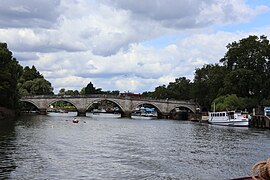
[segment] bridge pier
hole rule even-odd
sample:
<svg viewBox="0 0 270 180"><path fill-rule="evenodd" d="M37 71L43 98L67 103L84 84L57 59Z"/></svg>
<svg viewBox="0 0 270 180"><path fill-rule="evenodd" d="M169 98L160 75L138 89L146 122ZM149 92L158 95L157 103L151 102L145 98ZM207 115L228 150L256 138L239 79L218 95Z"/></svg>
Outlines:
<svg viewBox="0 0 270 180"><path fill-rule="evenodd" d="M133 112L129 111L124 111L126 112L121 112L121 118L131 118L131 113Z"/></svg>
<svg viewBox="0 0 270 180"><path fill-rule="evenodd" d="M77 115L78 116L86 116L86 111L84 110L78 110Z"/></svg>
<svg viewBox="0 0 270 180"><path fill-rule="evenodd" d="M47 109L45 108L41 108L40 110L39 108L39 113L42 115L46 115L47 113Z"/></svg>
<svg viewBox="0 0 270 180"><path fill-rule="evenodd" d="M163 113L165 112L162 113L158 115L158 119L169 119L169 113Z"/></svg>

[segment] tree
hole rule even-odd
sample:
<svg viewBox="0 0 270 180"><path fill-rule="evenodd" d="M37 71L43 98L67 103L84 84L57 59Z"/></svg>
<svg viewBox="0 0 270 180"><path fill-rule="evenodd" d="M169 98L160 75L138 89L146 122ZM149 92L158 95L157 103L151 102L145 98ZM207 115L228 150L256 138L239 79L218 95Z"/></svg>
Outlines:
<svg viewBox="0 0 270 180"><path fill-rule="evenodd" d="M23 69L23 73L21 77L20 78L20 82L24 82L35 79L36 78L45 78L36 70L35 66L32 66L32 68L30 68L27 66Z"/></svg>
<svg viewBox="0 0 270 180"><path fill-rule="evenodd" d="M187 100L191 99L191 85L192 87L190 80L185 77L175 78L175 82L170 82L168 86L167 85L168 97L166 98L169 98L179 100Z"/></svg>
<svg viewBox="0 0 270 180"><path fill-rule="evenodd" d="M20 76L22 72L22 68L19 64L17 60L12 56L12 52L10 51L9 50L6 43L0 43L0 94L0 106L6 107L11 109L15 109L18 108L18 101L19 97L17 91L17 83Z"/></svg>
<svg viewBox="0 0 270 180"><path fill-rule="evenodd" d="M23 70L23 72L19 80L18 87L19 94L22 96L33 95L52 95L53 93L53 89L50 82L45 79L44 78L36 69L35 66L32 66L31 70L27 65Z"/></svg>
<svg viewBox="0 0 270 180"><path fill-rule="evenodd" d="M59 91L58 95L65 95L65 88L61 88Z"/></svg>
<svg viewBox="0 0 270 180"><path fill-rule="evenodd" d="M102 94L106 94L118 96L120 93L120 91L116 90L112 91L102 91Z"/></svg>
<svg viewBox="0 0 270 180"><path fill-rule="evenodd" d="M229 94L231 95L227 95L221 96L217 98L212 102L211 109L214 110L218 111L235 110L240 110L244 108L245 107L244 100L245 99L237 97L235 94Z"/></svg>
<svg viewBox="0 0 270 180"><path fill-rule="evenodd" d="M227 45L228 50L224 57L220 60L229 71L228 77L226 78L227 82L225 88L229 88L232 84L237 87L238 87L238 91L236 91L234 93L245 96L250 96L257 99L258 103L262 100L264 96L270 96L270 92L266 90L270 87L265 87L270 84L270 48L269 41L266 36L259 36L261 37L254 36L250 36L247 38L242 39L238 42L233 42ZM235 79L239 79L231 83L227 81L229 81ZM239 91L243 91L243 88L247 88L245 93ZM249 81L249 85L247 87L247 81Z"/></svg>
<svg viewBox="0 0 270 180"><path fill-rule="evenodd" d="M34 78L36 79L32 80L32 85L30 89L31 94L38 95L52 95L53 93L53 89L50 82L46 80L43 78Z"/></svg>
<svg viewBox="0 0 270 180"><path fill-rule="evenodd" d="M85 95L85 87L83 87L80 91L81 96L82 95Z"/></svg>
<svg viewBox="0 0 270 180"><path fill-rule="evenodd" d="M192 98L191 95L192 84L190 80L185 77L180 77L175 79L175 82L170 82L168 86L164 85L156 87L154 92L143 92L142 95L144 97L149 97L161 99L167 99L184 100L188 100Z"/></svg>
<svg viewBox="0 0 270 180"><path fill-rule="evenodd" d="M96 89L92 83L91 81L85 88L85 94L100 94L101 93L101 89L100 88Z"/></svg>
<svg viewBox="0 0 270 180"><path fill-rule="evenodd" d="M152 95L153 98L163 99L167 99L169 94L168 93L167 89L165 85L161 85L163 86L159 86L155 88L155 90Z"/></svg>
<svg viewBox="0 0 270 180"><path fill-rule="evenodd" d="M217 64L213 65L214 64L207 64L209 65L205 65L201 68L196 69L195 73L194 82L192 88L192 97L202 106L208 109L209 109L213 100L219 96L222 95L222 89L224 85L224 77L225 77L227 73L227 69L223 66L221 66Z"/></svg>

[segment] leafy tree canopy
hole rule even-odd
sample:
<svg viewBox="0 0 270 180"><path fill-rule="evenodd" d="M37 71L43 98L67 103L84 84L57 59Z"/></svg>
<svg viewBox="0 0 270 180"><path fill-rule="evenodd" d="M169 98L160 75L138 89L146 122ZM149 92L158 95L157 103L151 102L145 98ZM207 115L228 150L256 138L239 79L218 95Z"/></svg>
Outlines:
<svg viewBox="0 0 270 180"><path fill-rule="evenodd" d="M224 77L226 76L227 72L226 68L217 64L207 64L209 65L205 65L201 68L196 69L195 74L194 81L192 89L192 98L197 100L196 101L202 106L209 107L212 101L221 94L222 94L224 83Z"/></svg>
<svg viewBox="0 0 270 180"><path fill-rule="evenodd" d="M232 94L228 95L220 96L213 101L211 107L212 110L221 111L232 110L243 109L245 107L244 103L244 99L242 98L237 97L235 94Z"/></svg>
<svg viewBox="0 0 270 180"><path fill-rule="evenodd" d="M45 79L44 78L36 69L33 65L31 69L27 65L23 70L23 72L19 80L18 86L19 94L23 96L32 95L52 95L53 93L53 89L50 82Z"/></svg>
<svg viewBox="0 0 270 180"><path fill-rule="evenodd" d="M259 103L264 97L270 97L270 93L268 89L270 84L270 46L269 41L266 36L259 36L261 37L254 36L250 36L247 38L242 39L238 42L233 42L227 45L228 50L224 57L220 60L229 71L225 81L225 86L226 92L234 93L239 96L246 97L251 97L256 98Z"/></svg>
<svg viewBox="0 0 270 180"><path fill-rule="evenodd" d="M78 90L65 90L65 88L61 88L63 89L60 89L58 95L79 95L80 94Z"/></svg>
<svg viewBox="0 0 270 180"><path fill-rule="evenodd" d="M10 51L9 50L6 43L0 43L0 94L0 106L7 107L7 108L16 109L18 106L18 99L19 99L17 91L17 83L20 76L22 72L22 68L19 64L17 60L12 56L12 52Z"/></svg>
<svg viewBox="0 0 270 180"><path fill-rule="evenodd" d="M101 92L101 88L97 88L97 90L92 83L91 81L85 88L85 94L100 94Z"/></svg>
<svg viewBox="0 0 270 180"><path fill-rule="evenodd" d="M145 97L150 97L160 99L166 99L185 100L189 100L193 97L191 97L191 92L192 84L190 80L185 77L175 78L175 82L170 82L168 86L164 85L156 87L154 92L144 92L141 94Z"/></svg>

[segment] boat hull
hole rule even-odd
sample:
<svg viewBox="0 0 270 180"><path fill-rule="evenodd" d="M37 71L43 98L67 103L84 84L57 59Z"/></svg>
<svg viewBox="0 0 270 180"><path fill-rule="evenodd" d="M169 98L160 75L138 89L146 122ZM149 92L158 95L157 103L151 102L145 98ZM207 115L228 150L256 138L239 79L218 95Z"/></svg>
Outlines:
<svg viewBox="0 0 270 180"><path fill-rule="evenodd" d="M155 116L146 116L134 115L136 116L132 115L131 118L134 119L146 119L150 120L153 119L157 119L157 117Z"/></svg>
<svg viewBox="0 0 270 180"><path fill-rule="evenodd" d="M220 122L208 121L208 123L215 125L227 126L242 127L247 127L249 126L249 122L247 121L230 122Z"/></svg>

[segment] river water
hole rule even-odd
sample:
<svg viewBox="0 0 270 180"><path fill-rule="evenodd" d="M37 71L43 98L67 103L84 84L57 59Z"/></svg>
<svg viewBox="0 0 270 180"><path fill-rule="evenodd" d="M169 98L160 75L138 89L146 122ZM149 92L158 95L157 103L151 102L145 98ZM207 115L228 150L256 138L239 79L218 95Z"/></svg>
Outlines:
<svg viewBox="0 0 270 180"><path fill-rule="evenodd" d="M40 180L47 179L52 180L61 179L65 180L112 179L132 179L136 180L143 179L160 179L164 180L179 179L225 179L248 176L254 163L265 160L270 157L270 131L246 128L223 127L205 124L194 123L187 121L165 120L141 120L120 118L112 115L90 115L86 117L79 117L80 121L77 125L71 122L74 114L69 113L64 115L58 114L24 116L13 122L0 124L0 179L15 179L26 180L33 179Z"/></svg>

